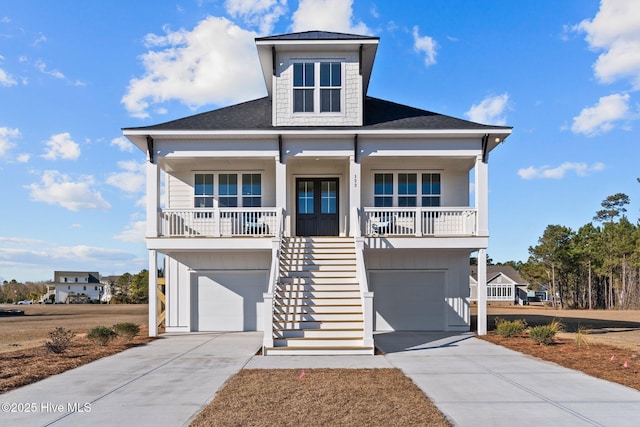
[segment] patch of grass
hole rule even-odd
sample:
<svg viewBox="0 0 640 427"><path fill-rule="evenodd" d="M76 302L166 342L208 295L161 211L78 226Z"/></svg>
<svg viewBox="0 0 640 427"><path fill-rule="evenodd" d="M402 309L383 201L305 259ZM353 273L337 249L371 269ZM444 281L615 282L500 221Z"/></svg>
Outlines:
<svg viewBox="0 0 640 427"><path fill-rule="evenodd" d="M363 426L376 425L411 426L415 425L432 426L451 426L450 422L426 397L414 383L397 369L307 369L304 376L300 369L267 370L261 369L245 369L229 380L211 403L192 422L191 427L214 426L298 426L303 425L326 426Z"/></svg>
<svg viewBox="0 0 640 427"><path fill-rule="evenodd" d="M587 336L591 331L589 327L581 325L579 325L577 330L575 334L575 343L577 347L589 347L590 344L588 338L587 340Z"/></svg>

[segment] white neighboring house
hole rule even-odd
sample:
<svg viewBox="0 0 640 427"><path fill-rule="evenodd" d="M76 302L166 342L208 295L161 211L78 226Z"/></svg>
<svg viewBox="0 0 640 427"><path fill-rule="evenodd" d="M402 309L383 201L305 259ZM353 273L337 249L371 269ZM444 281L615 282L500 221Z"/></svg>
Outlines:
<svg viewBox="0 0 640 427"><path fill-rule="evenodd" d="M100 277L98 272L54 271L54 282L47 284L47 293L43 299L49 299L51 294L55 296L54 303L84 303L97 300L102 296L103 286L100 282Z"/></svg>
<svg viewBox="0 0 640 427"><path fill-rule="evenodd" d="M513 267L509 266L496 265L494 266L487 266L487 301L493 303L518 304L522 305L527 302L527 289L529 282L525 281ZM471 265L470 284L470 299L473 303L478 301L477 267Z"/></svg>
<svg viewBox="0 0 640 427"><path fill-rule="evenodd" d="M367 89L379 41L377 37L317 31L258 38L256 44L269 96L156 125L122 129L125 136L147 155L147 245L149 252L149 332L154 337L160 324L169 332L263 330L264 354L373 354L373 331L416 330L469 331L469 254L478 252L481 289L485 287L486 250L488 243L488 154L511 134L511 127L480 124L367 96ZM158 255L163 255L165 291L158 294ZM486 333L486 305L479 304L479 333ZM166 200L159 200L162 181L166 182ZM474 182L474 200L470 200L470 181Z"/></svg>

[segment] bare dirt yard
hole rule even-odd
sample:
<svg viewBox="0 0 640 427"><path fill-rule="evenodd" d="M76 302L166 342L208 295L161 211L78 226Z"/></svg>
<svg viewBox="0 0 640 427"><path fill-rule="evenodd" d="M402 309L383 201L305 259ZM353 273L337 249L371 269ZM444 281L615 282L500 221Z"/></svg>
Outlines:
<svg viewBox="0 0 640 427"><path fill-rule="evenodd" d="M147 320L147 305L60 305L30 305L20 306L0 305L0 310L20 309L26 313L21 316L0 316L0 394L22 386L85 364L97 359L120 352L134 346L143 345L150 341L146 327L142 326L139 335L129 342L119 337L107 346L96 346L85 338L86 333L95 326L111 326L118 323L130 322L143 326ZM66 352L62 354L53 354L45 351L43 342L49 339L49 332L59 326L76 334Z"/></svg>

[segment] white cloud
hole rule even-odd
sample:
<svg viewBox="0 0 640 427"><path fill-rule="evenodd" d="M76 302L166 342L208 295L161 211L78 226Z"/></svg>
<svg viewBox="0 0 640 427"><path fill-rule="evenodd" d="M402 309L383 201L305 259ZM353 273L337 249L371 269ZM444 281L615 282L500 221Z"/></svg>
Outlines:
<svg viewBox="0 0 640 427"><path fill-rule="evenodd" d="M640 3L636 0L602 0L599 11L592 20L584 20L574 28L586 33L586 40L591 48L597 51L604 51L598 58L594 65L594 71L597 78L604 83L610 83L623 78L629 78L635 90L640 90Z"/></svg>
<svg viewBox="0 0 640 427"><path fill-rule="evenodd" d="M65 79L65 77L63 73L57 70L47 70L47 66L46 65L43 61L40 60L36 61L35 66L38 70L44 74L46 74L58 79Z"/></svg>
<svg viewBox="0 0 640 427"><path fill-rule="evenodd" d="M23 154L18 155L16 159L19 163L28 163L30 159L30 154L26 153L21 153Z"/></svg>
<svg viewBox="0 0 640 427"><path fill-rule="evenodd" d="M353 0L300 0L298 9L294 13L292 17L293 22L292 27L294 32L317 30L340 32L366 35L372 32L363 22L353 23Z"/></svg>
<svg viewBox="0 0 640 427"><path fill-rule="evenodd" d="M595 106L584 108L579 115L573 118L573 123L570 129L575 133L579 133L591 136L610 131L614 126L615 122L629 117L629 108L628 103L630 98L629 94L615 94L607 96L601 97Z"/></svg>
<svg viewBox="0 0 640 427"><path fill-rule="evenodd" d="M272 32L275 24L281 16L285 14L287 10L286 5L286 0L227 0L225 3L226 11L234 18L242 18L246 24L259 29L260 34L268 34Z"/></svg>
<svg viewBox="0 0 640 427"><path fill-rule="evenodd" d="M58 158L70 160L75 160L79 158L81 152L80 147L77 143L72 140L69 133L54 134L46 143L47 149L42 157L50 160L57 160Z"/></svg>
<svg viewBox="0 0 640 427"><path fill-rule="evenodd" d="M518 170L518 175L522 178L527 180L534 179L560 179L564 178L565 174L571 171L575 172L577 176L586 176L594 172L598 172L605 169L605 165L602 163L595 163L590 166L585 163L580 163L566 162L555 168L548 166L544 166L537 168L532 166Z"/></svg>
<svg viewBox="0 0 640 427"><path fill-rule="evenodd" d="M2 69L0 69L0 85L8 87L13 86L17 84L17 82L12 76Z"/></svg>
<svg viewBox="0 0 640 427"><path fill-rule="evenodd" d="M112 138L110 145L115 146L116 146L121 150L119 151L129 152L133 152L134 150L134 146L130 141L123 137L118 137L113 139Z"/></svg>
<svg viewBox="0 0 640 427"><path fill-rule="evenodd" d="M0 127L0 157L4 156L9 150L15 146L15 140L21 136L20 132L18 128L13 129L6 127Z"/></svg>
<svg viewBox="0 0 640 427"><path fill-rule="evenodd" d="M94 180L92 176L81 176L77 182L73 182L69 176L54 170L48 170L43 173L40 184L34 183L26 187L30 192L30 197L32 201L46 202L47 204L58 205L72 211L77 211L81 209L90 209L107 210L111 208L110 204L103 199L100 193L91 188L94 184Z"/></svg>
<svg viewBox="0 0 640 427"><path fill-rule="evenodd" d="M254 39L258 34L243 29L226 19L219 17L209 17L202 21L191 31L183 29L174 32L165 27L165 35L148 34L145 39L149 48L161 48L157 50L150 50L141 56L145 72L142 77L131 79L126 92L121 101L131 116L142 118L150 117L148 111L150 104L157 104L172 100L177 100L189 106L195 107L208 103L233 103L265 95L264 82L258 62Z"/></svg>
<svg viewBox="0 0 640 427"><path fill-rule="evenodd" d="M144 242L146 234L146 221L142 220L134 220L126 226L124 230L115 236L114 235L114 239L119 240L125 242Z"/></svg>
<svg viewBox="0 0 640 427"><path fill-rule="evenodd" d="M479 123L497 125L505 125L507 119L502 115L508 106L509 96L506 92L502 95L490 96L484 99L478 104L474 104L465 114L471 121Z"/></svg>
<svg viewBox="0 0 640 427"><path fill-rule="evenodd" d="M429 36L419 36L419 27L414 25L412 35L413 33L414 47L415 51L419 53L423 53L424 55L425 66L428 67L436 63L436 50L437 44L433 38Z"/></svg>
<svg viewBox="0 0 640 427"><path fill-rule="evenodd" d="M125 171L112 174L107 178L107 183L120 189L128 193L140 193L145 191L145 184L146 180L145 169L145 163L140 163L133 161L122 161L118 163L118 166Z"/></svg>

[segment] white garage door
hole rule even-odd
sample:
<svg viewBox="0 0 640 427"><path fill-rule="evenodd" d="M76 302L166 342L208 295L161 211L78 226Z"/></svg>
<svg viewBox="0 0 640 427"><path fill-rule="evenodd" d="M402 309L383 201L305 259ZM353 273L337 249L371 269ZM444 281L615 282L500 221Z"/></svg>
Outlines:
<svg viewBox="0 0 640 427"><path fill-rule="evenodd" d="M198 276L192 296L192 331L235 331L262 330L262 309L263 293L267 291L268 273L263 271L251 272L241 271L243 272L220 272L203 274Z"/></svg>
<svg viewBox="0 0 640 427"><path fill-rule="evenodd" d="M374 293L375 329L381 331L393 330L397 331L416 330L431 331L441 331L445 329L446 322L445 315L445 272L439 271L378 271L369 273L370 288Z"/></svg>

